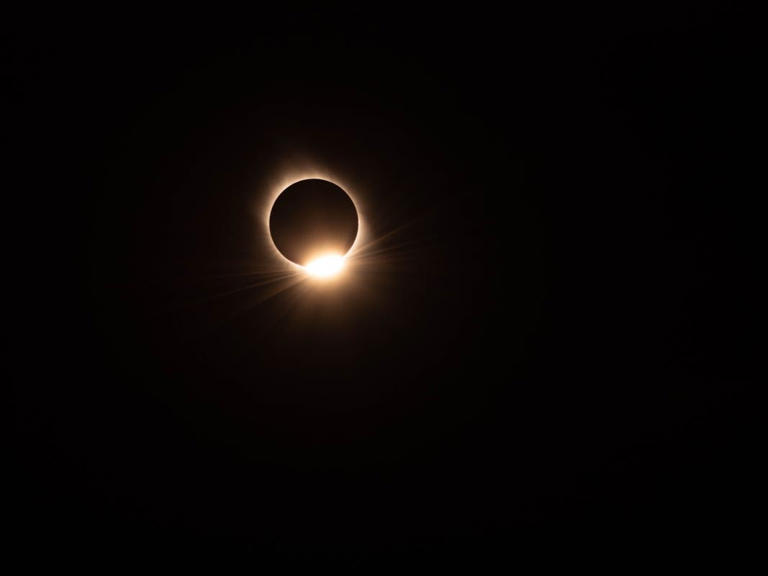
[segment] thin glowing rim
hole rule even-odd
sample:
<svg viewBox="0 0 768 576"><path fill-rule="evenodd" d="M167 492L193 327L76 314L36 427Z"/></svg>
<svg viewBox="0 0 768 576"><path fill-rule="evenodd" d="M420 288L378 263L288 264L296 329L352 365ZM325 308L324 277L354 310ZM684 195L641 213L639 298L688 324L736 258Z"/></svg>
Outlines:
<svg viewBox="0 0 768 576"><path fill-rule="evenodd" d="M358 230L353 244L345 254L341 255L346 263L353 256L360 244L365 233L365 227L359 202L346 186L342 184L335 178L321 172L307 172L298 177L294 176L281 179L276 186L272 189L263 218L264 227L267 241L275 253L284 261L294 268L308 273L305 267L290 260L281 253L277 248L271 236L269 225L269 221L272 209L278 197L290 186L298 182L309 179L321 179L332 183L341 188L353 202L357 214L358 224Z"/></svg>

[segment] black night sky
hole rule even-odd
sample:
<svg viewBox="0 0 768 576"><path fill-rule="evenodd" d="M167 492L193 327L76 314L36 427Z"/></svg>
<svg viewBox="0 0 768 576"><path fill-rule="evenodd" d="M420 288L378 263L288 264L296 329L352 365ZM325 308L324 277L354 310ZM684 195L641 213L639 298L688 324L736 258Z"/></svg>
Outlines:
<svg viewBox="0 0 768 576"><path fill-rule="evenodd" d="M11 17L3 34L13 182L6 210L19 300L9 300L22 367L11 376L15 395L13 538L27 557L146 558L158 553L187 558L209 551L246 552L254 566L330 559L342 566L515 565L532 552L542 561L617 553L623 565L670 552L698 557L750 546L757 483L757 305L758 219L754 137L759 31L752 14L706 1L691 7L622 6L511 8L506 13L449 9L253 9L241 14L68 12ZM337 283L284 286L272 276L281 263L265 241L264 211L276 184L308 169L337 178L358 201L374 249Z"/></svg>

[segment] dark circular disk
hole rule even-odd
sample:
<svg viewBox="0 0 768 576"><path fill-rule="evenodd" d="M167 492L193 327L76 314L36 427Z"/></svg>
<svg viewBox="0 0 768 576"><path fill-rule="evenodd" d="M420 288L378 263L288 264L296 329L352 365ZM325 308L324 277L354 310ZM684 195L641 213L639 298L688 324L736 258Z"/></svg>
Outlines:
<svg viewBox="0 0 768 576"><path fill-rule="evenodd" d="M305 179L297 182L287 187L277 198L271 210L269 221L270 234L275 245L280 253L292 262L304 266L316 258L328 255L345 255L355 242L359 226L357 210L353 201L343 189L334 183L320 179Z"/></svg>

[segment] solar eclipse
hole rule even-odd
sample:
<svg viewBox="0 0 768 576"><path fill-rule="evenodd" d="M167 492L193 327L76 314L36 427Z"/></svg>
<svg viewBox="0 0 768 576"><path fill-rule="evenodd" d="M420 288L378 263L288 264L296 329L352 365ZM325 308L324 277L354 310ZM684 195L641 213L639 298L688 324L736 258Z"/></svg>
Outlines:
<svg viewBox="0 0 768 576"><path fill-rule="evenodd" d="M2 38L12 113L3 127L13 145L6 196L13 248L8 268L9 338L14 350L7 381L14 389L12 546L23 558L38 550L102 557L195 559L197 550L268 566L289 563L364 565L505 566L592 553L628 558L679 555L681 560L732 565L758 546L750 525L762 490L757 468L762 411L754 398L762 365L761 215L755 187L763 178L754 122L763 107L756 85L762 25L736 2L612 4L609 10L515 2L511 10L382 10L375 6L304 8L285 2L249 4L237 12L130 13L105 5L94 24L72 10L59 13L54 24L22 18Z"/></svg>
<svg viewBox="0 0 768 576"><path fill-rule="evenodd" d="M354 202L344 189L329 181L317 178L310 178L293 183L280 193L272 206L269 216L269 228L270 236L278 252L290 262L304 269L309 275L320 278L326 278L337 275L344 268L344 259L356 241L359 229L359 216Z"/></svg>

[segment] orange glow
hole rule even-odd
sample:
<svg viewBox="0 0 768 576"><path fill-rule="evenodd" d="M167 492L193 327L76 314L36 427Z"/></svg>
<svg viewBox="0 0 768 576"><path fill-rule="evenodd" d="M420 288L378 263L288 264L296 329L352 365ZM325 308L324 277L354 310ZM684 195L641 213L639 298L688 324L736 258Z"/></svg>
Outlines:
<svg viewBox="0 0 768 576"><path fill-rule="evenodd" d="M306 272L311 276L318 278L328 278L336 276L344 269L344 257L337 254L329 254L315 259L305 266Z"/></svg>

